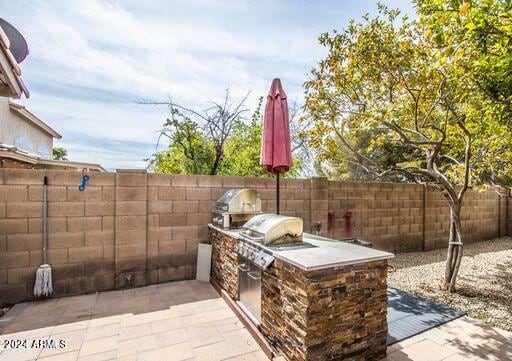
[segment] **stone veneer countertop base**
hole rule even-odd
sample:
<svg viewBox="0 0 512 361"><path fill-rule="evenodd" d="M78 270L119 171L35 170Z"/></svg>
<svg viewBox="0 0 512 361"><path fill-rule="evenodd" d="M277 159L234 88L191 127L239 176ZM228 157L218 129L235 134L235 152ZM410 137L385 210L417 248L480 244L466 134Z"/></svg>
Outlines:
<svg viewBox="0 0 512 361"><path fill-rule="evenodd" d="M263 246L267 251L271 252L273 256L307 271L364 263L374 261L389 259L395 256L391 253L382 251L320 236L303 233L303 246L299 247L295 246L291 247L283 246ZM232 229L226 230L209 224L210 227L229 236L237 239L241 238L240 233L241 229Z"/></svg>

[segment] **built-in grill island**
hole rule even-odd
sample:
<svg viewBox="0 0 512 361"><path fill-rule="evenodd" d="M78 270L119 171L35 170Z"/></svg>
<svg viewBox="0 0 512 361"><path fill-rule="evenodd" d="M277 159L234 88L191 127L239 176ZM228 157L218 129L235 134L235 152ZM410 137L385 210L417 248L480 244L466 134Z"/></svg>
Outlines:
<svg viewBox="0 0 512 361"><path fill-rule="evenodd" d="M338 241L303 232L302 219L271 214L260 214L253 217L239 229L229 229L210 224L209 235L212 245L212 283L223 289L258 328L266 340L277 353L290 360L380 360L386 356L387 321L387 260L394 255L348 242Z"/></svg>

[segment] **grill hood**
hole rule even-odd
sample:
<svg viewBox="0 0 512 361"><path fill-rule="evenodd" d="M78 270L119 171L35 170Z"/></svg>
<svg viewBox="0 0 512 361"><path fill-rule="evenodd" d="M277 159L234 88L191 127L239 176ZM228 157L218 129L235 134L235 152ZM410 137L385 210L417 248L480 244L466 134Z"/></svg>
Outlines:
<svg viewBox="0 0 512 361"><path fill-rule="evenodd" d="M232 189L223 194L213 205L213 211L221 212L236 213L257 213L261 212L261 201L257 194L255 190L251 189Z"/></svg>
<svg viewBox="0 0 512 361"><path fill-rule="evenodd" d="M278 244L300 242L302 241L303 226L303 222L301 218L272 214L261 214L256 216L255 216L243 225L243 230L240 234L241 236L253 241L259 242L265 245L270 244Z"/></svg>

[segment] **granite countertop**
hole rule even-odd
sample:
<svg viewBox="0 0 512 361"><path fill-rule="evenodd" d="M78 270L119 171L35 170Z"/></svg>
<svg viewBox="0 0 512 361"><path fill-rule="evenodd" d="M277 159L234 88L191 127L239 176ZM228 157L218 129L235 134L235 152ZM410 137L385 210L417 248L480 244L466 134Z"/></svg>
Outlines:
<svg viewBox="0 0 512 361"><path fill-rule="evenodd" d="M275 257L308 271L335 267L340 266L358 264L380 260L389 259L395 256L391 253L382 251L320 236L304 233L302 246L262 246ZM239 239L240 229L234 229L226 230L209 224L210 227L231 237Z"/></svg>

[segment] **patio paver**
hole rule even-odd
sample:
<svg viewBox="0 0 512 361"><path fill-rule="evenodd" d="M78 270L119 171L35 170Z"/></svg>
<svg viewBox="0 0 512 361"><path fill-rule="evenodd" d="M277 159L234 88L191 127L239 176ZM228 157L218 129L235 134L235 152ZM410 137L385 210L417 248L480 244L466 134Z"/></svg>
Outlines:
<svg viewBox="0 0 512 361"><path fill-rule="evenodd" d="M2 347L5 339L27 340L28 346L32 340L40 341L47 340L66 341L66 348L42 348L0 349L0 360L19 361L41 360L45 361L140 360L235 360L260 361L268 359L259 346L233 312L210 284L196 281L185 281L150 286L143 288L107 292L18 304L7 315L0 319L0 340ZM395 361L409 360L430 361L512 360L512 333L483 325L468 317L462 317L390 346L386 360Z"/></svg>
<svg viewBox="0 0 512 361"><path fill-rule="evenodd" d="M465 361L484 360L488 361L501 360L512 360L512 333L501 329L483 325L479 322L466 316L464 316L455 320L412 337L388 347L388 355L386 360L395 361L415 360L422 361Z"/></svg>
<svg viewBox="0 0 512 361"><path fill-rule="evenodd" d="M6 339L28 340L26 349L0 349L0 361L42 360L46 361L71 360L75 361L120 359L119 360L242 360L260 361L268 359L248 331L210 284L193 280L155 285L142 288L114 291L18 304L7 315L0 319L0 339L2 347ZM55 340L67 343L65 348L30 348L32 340L41 341Z"/></svg>

